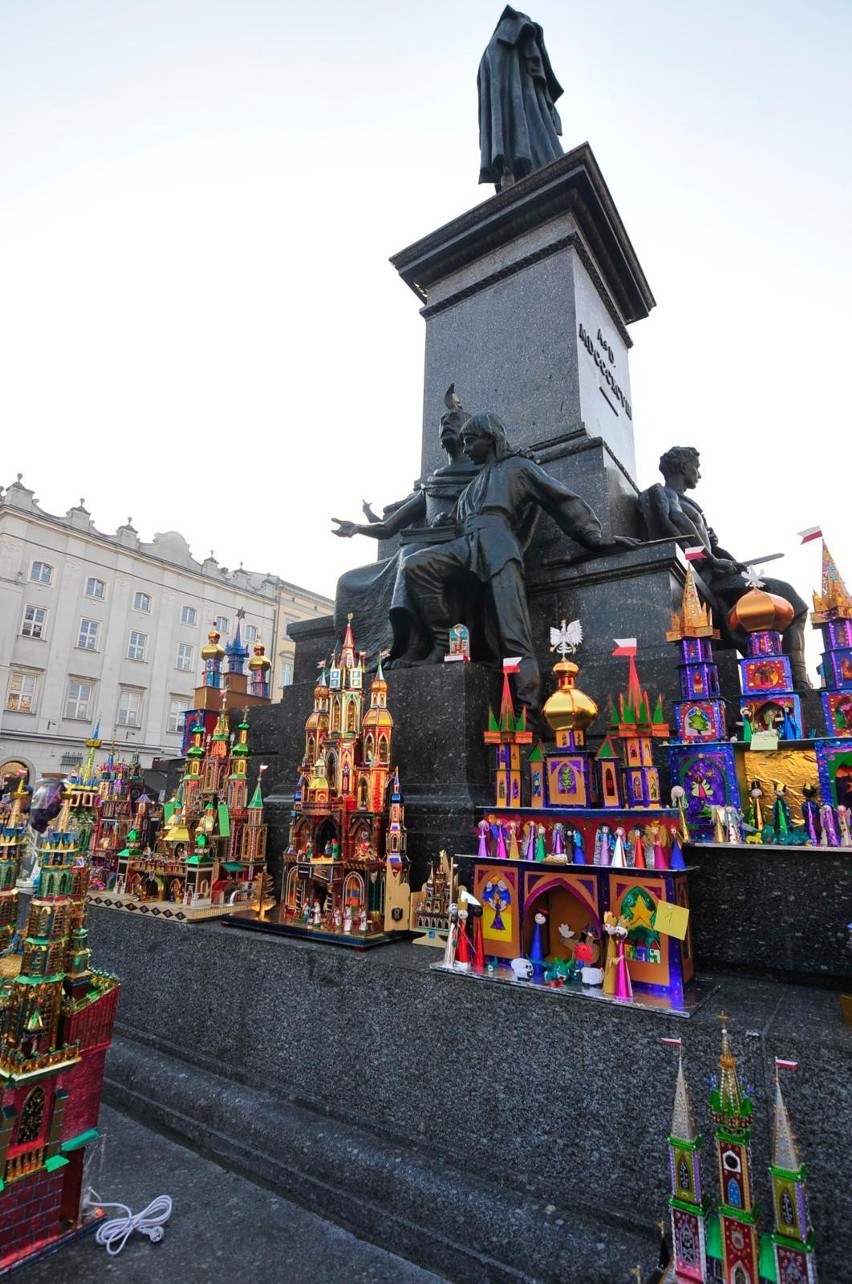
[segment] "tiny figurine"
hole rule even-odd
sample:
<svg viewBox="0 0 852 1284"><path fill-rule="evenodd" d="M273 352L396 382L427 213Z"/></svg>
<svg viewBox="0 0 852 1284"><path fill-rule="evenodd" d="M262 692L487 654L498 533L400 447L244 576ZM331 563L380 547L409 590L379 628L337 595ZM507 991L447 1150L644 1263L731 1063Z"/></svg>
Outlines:
<svg viewBox="0 0 852 1284"><path fill-rule="evenodd" d="M839 841L835 821L834 809L828 804L822 804L819 810L820 827L822 831L820 845L824 847L839 847Z"/></svg>
<svg viewBox="0 0 852 1284"><path fill-rule="evenodd" d="M755 780L751 785L749 792L750 801L748 823L759 836L764 828L764 820L762 806L763 793L760 780Z"/></svg>
<svg viewBox="0 0 852 1284"><path fill-rule="evenodd" d="M536 979L540 978L546 959L546 953L544 935L544 928L547 921L545 913L537 912L534 916L534 925L532 941L529 956Z"/></svg>
<svg viewBox="0 0 852 1284"><path fill-rule="evenodd" d="M359 931L365 933L368 931L369 919L366 907L362 907L359 916Z"/></svg>
<svg viewBox="0 0 852 1284"><path fill-rule="evenodd" d="M802 816L803 824L807 834L809 843L814 846L820 845L821 829L819 816L820 808L818 801L818 790L814 785L806 784L802 788L803 799L802 804Z"/></svg>
<svg viewBox="0 0 852 1284"><path fill-rule="evenodd" d="M610 863L612 867L623 868L626 866L625 850L625 831L622 827L618 827L615 831L615 835Z"/></svg>
<svg viewBox="0 0 852 1284"><path fill-rule="evenodd" d="M604 992L618 999L631 1000L633 996L631 983L625 953L625 947L628 930L624 920L607 911L604 916L603 929L610 939L608 948L603 986Z"/></svg>
<svg viewBox="0 0 852 1284"><path fill-rule="evenodd" d="M530 822L526 822L524 826L524 858L530 862L535 859L536 828L534 824Z"/></svg>
<svg viewBox="0 0 852 1284"><path fill-rule="evenodd" d="M775 781L775 798L772 811L772 828L776 838L787 837L792 827L792 822L790 808L786 798L786 785Z"/></svg>
<svg viewBox="0 0 852 1284"><path fill-rule="evenodd" d="M472 970L481 973L485 971L486 963L483 936L483 907L478 901L473 901L468 896L468 901L471 905L470 912L473 928L473 947Z"/></svg>
<svg viewBox="0 0 852 1284"><path fill-rule="evenodd" d="M505 830L502 824L498 820L492 824L492 832L496 839L496 845L495 858L506 860L508 855L506 846L505 835Z"/></svg>
<svg viewBox="0 0 852 1284"><path fill-rule="evenodd" d="M714 842L722 845L725 841L725 811L723 806L720 805L713 808L714 831Z"/></svg>
<svg viewBox="0 0 852 1284"><path fill-rule="evenodd" d="M578 828L574 830L573 839L573 863L582 865L586 864L586 859L582 833Z"/></svg>
<svg viewBox="0 0 852 1284"><path fill-rule="evenodd" d="M511 860L518 860L520 856L518 841L518 823L513 820L508 822L506 827L508 832L508 858Z"/></svg>
<svg viewBox="0 0 852 1284"><path fill-rule="evenodd" d="M561 822L557 822L553 827L551 833L551 853L555 856L562 856L565 854L564 833L565 831L564 826Z"/></svg>
<svg viewBox="0 0 852 1284"><path fill-rule="evenodd" d="M849 812L846 806L841 804L837 808L837 825L839 833L839 843L840 847L847 848L852 846L852 836L850 835Z"/></svg>
<svg viewBox="0 0 852 1284"><path fill-rule="evenodd" d="M533 966L529 959L523 957L519 957L512 960L510 964L515 980L520 981L531 981L533 976Z"/></svg>
<svg viewBox="0 0 852 1284"><path fill-rule="evenodd" d="M467 932L467 924L469 913L467 909L462 906L458 909L458 926L455 955L454 966L458 971L470 971L472 960L472 949L470 939Z"/></svg>
<svg viewBox="0 0 852 1284"><path fill-rule="evenodd" d="M353 921L352 907L347 904L344 910L342 928L344 933L351 933Z"/></svg>
<svg viewBox="0 0 852 1284"><path fill-rule="evenodd" d="M594 859L594 865L610 865L611 861L610 834L610 830L608 825L601 825L597 832L595 840Z"/></svg>
<svg viewBox="0 0 852 1284"><path fill-rule="evenodd" d="M534 855L535 861L540 862L546 860L547 856L546 835L546 829L544 825L540 823L536 826L536 837Z"/></svg>
<svg viewBox="0 0 852 1284"><path fill-rule="evenodd" d="M479 838L477 855L479 859L488 859L490 856L489 843L491 832L491 826L487 820L484 818L478 823L477 827Z"/></svg>
<svg viewBox="0 0 852 1284"><path fill-rule="evenodd" d="M459 911L458 906L454 901L449 908L449 927L444 952L443 961L444 967L454 967L459 925Z"/></svg>
<svg viewBox="0 0 852 1284"><path fill-rule="evenodd" d="M670 864L670 868L674 870L682 870L687 868L682 849L677 835L673 836Z"/></svg>

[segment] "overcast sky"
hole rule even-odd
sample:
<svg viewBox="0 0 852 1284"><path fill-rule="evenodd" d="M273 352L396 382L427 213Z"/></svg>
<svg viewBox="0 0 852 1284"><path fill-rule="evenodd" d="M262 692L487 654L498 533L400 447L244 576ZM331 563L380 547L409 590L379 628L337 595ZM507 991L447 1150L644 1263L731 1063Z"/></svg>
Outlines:
<svg viewBox="0 0 852 1284"><path fill-rule="evenodd" d="M0 338L3 486L21 472L47 510L63 513L83 496L99 528L111 532L131 514L142 538L176 527L201 560L212 547L222 564L268 570L328 594L341 570L373 559L371 541L333 539L328 516L357 517L362 496L379 507L406 494L419 469L424 326L414 297L387 258L492 193L478 184L476 67L501 11L500 0L432 0L430 4L221 0L3 0L0 4ZM818 544L796 553L795 530L821 522L842 569L851 581L849 349L852 5L833 0L610 0L605 4L537 0L531 15L543 25L551 61L566 91L560 102L565 148L590 141L658 302L649 319L632 326L631 378L640 486L655 482L658 454L674 443L700 446L704 479L698 495L724 542L740 558L782 550L793 554L774 568L808 592L818 580Z"/></svg>

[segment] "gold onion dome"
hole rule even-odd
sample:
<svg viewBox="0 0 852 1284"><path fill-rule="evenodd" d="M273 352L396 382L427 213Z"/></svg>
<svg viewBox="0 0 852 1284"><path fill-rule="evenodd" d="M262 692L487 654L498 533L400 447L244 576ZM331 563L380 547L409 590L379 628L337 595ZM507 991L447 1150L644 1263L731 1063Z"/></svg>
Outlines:
<svg viewBox="0 0 852 1284"><path fill-rule="evenodd" d="M768 592L762 588L752 588L737 601L728 616L728 624L734 630L740 629L749 633L767 630L782 633L794 619L795 611L790 602L782 596Z"/></svg>
<svg viewBox="0 0 852 1284"><path fill-rule="evenodd" d="M553 672L557 677L558 685L557 689L544 704L543 711L544 716L553 731L584 731L598 715L598 707L593 699L573 685L580 668L570 660L562 659L553 667Z"/></svg>
<svg viewBox="0 0 852 1284"><path fill-rule="evenodd" d="M259 642L253 646L253 656L248 662L248 666L250 670L260 669L265 671L272 667L272 662L265 654L265 645Z"/></svg>
<svg viewBox="0 0 852 1284"><path fill-rule="evenodd" d="M213 659L222 659L226 653L225 649L220 644L220 632L214 628L208 634L208 644L202 648L201 655L204 660Z"/></svg>

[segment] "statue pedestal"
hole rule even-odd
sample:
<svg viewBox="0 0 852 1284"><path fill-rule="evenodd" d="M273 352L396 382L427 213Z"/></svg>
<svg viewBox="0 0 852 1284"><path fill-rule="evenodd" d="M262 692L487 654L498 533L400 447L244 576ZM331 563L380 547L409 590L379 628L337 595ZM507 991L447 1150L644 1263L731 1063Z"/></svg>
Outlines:
<svg viewBox="0 0 852 1284"><path fill-rule="evenodd" d="M423 475L442 461L434 427L435 413L451 380L469 411L492 410L506 423L513 444L538 450L556 440L601 437L631 477L635 469L628 353L631 343L626 326L647 316L655 301L590 147L584 143L392 257L392 263L423 304L426 333Z"/></svg>

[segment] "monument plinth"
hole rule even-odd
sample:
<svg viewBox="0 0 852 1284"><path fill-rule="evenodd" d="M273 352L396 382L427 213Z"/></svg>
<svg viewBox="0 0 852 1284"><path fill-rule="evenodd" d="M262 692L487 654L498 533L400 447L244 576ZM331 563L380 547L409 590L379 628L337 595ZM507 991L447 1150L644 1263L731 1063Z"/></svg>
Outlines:
<svg viewBox="0 0 852 1284"><path fill-rule="evenodd" d="M422 302L426 331L423 473L440 463L438 443L432 440L431 421L447 383L457 379L467 407L494 409L510 428L514 445L539 449L599 436L632 479L635 469L628 354L631 343L627 326L647 316L655 301L591 148L586 142L395 255L390 261Z"/></svg>

